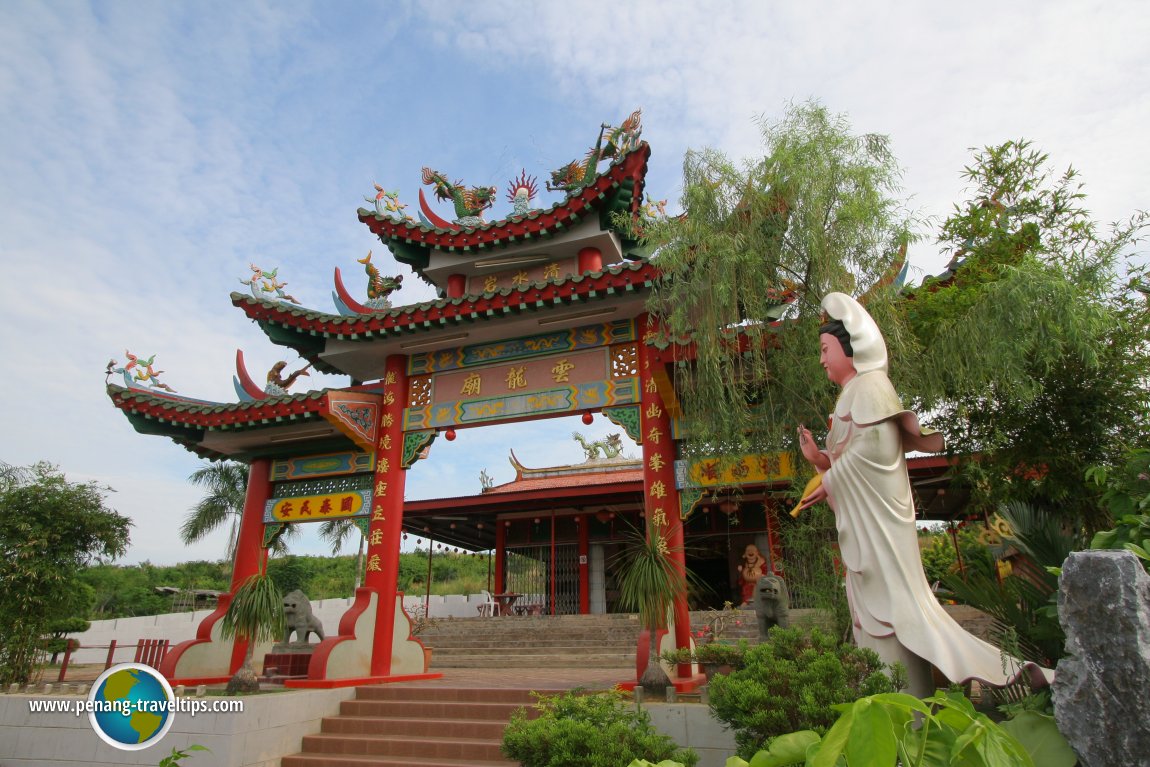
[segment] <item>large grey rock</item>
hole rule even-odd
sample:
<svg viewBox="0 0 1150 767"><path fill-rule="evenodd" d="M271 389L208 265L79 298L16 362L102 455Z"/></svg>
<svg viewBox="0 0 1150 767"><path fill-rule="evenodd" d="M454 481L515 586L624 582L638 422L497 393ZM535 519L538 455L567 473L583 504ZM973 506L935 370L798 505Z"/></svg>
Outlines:
<svg viewBox="0 0 1150 767"><path fill-rule="evenodd" d="M1059 620L1065 632L1067 657L1058 662L1053 688L1056 723L1085 767L1127 767L1150 764L1150 642L1150 578L1130 551L1089 551L1072 553L1063 566L1058 601Z"/></svg>

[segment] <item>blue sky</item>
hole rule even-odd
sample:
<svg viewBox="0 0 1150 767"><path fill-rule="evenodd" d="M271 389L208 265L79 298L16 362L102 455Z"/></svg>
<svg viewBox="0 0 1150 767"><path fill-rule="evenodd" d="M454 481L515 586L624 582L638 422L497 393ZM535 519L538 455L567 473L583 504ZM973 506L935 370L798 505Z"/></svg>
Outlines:
<svg viewBox="0 0 1150 767"><path fill-rule="evenodd" d="M888 133L903 167L908 204L925 216L944 217L964 192L960 173L973 148L1025 136L1050 153L1055 166L1080 169L1096 217L1106 223L1148 206L1146 125L1150 124L1150 6L1140 2L795 3L731 2L524 3L82 2L9 0L0 34L0 347L8 369L0 381L0 462L54 461L74 480L95 479L116 489L110 504L136 521L128 561L172 562L221 556L225 534L185 548L174 531L198 493L184 481L200 461L168 440L136 434L104 394L103 366L126 350L156 357L164 381L188 396L231 402L235 350L242 349L254 374L292 355L273 345L227 299L253 263L278 270L307 307L330 311L333 267L360 278L355 260L372 248L384 274L400 272L354 214L377 181L415 208L423 164L469 183L504 187L523 168L538 177L580 155L594 142L598 126L643 108L644 137L653 147L647 190L676 206L684 150L712 146L735 158L752 157L760 146L755 117L778 117L789 100L818 99L861 131ZM600 418L591 429L571 420L461 432L455 444L441 441L408 478L409 499L477 493L481 468L501 482L510 481L509 448L534 467L582 460L571 430L606 433L611 427ZM910 256L919 278L946 263L927 230ZM392 300L409 304L431 296L413 277ZM303 381L313 386L346 382L317 376ZM321 551L310 539L299 551Z"/></svg>

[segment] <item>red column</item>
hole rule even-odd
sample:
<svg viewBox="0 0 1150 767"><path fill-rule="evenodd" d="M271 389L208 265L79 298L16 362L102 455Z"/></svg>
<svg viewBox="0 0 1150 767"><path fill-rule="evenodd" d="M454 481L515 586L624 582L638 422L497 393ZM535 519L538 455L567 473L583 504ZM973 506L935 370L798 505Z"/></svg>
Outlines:
<svg viewBox="0 0 1150 767"><path fill-rule="evenodd" d="M248 483L235 550L231 588L232 593L250 576L262 571L267 552L262 546L264 527L263 520L266 502L271 496L270 471L271 459L263 458L252 462L249 468Z"/></svg>
<svg viewBox="0 0 1150 767"><path fill-rule="evenodd" d="M371 675L376 676L390 675L399 553L401 540L404 490L406 473L401 467L403 436L402 416L407 397L406 355L389 355L386 362L379 440L376 447L376 463L372 493L373 497L367 547L367 564L364 585L378 595L375 637L371 665Z"/></svg>
<svg viewBox="0 0 1150 767"><path fill-rule="evenodd" d="M250 465L247 489L235 549L232 578L230 591L233 595L238 587L251 576L263 571L268 552L263 546L264 523L263 519L266 502L271 496L270 470L271 459L255 459ZM246 653L247 643L238 639L234 641L230 669L233 674L242 664Z"/></svg>
<svg viewBox="0 0 1150 767"><path fill-rule="evenodd" d="M589 515L580 515L575 518L578 524L579 598L579 614L585 615L590 613L589 552Z"/></svg>
<svg viewBox="0 0 1150 767"><path fill-rule="evenodd" d="M671 438L671 418L657 389L653 375L655 366L662 363L653 359L655 350L644 343L639 343L640 375L642 390L642 436L646 522L647 534L662 537L673 560L686 579L683 526L680 517L680 503L674 475L675 448ZM690 643L690 616L684 589L684 596L676 601L674 609L676 647L688 647ZM637 321L640 328L646 328L647 315L643 314ZM689 675L689 666L679 666L680 675Z"/></svg>
<svg viewBox="0 0 1150 767"><path fill-rule="evenodd" d="M458 273L448 275L447 286L447 298L458 298L464 296L466 292L466 288L467 278L465 274Z"/></svg>
<svg viewBox="0 0 1150 767"><path fill-rule="evenodd" d="M580 275L588 272L595 273L603 271L603 260L601 251L597 248L593 247L584 247L578 253L577 267Z"/></svg>

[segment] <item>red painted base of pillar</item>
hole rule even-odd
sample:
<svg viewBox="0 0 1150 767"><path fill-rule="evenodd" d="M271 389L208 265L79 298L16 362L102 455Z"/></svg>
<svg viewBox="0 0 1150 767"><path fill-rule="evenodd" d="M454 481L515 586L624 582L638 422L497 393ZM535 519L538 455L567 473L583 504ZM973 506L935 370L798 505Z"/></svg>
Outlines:
<svg viewBox="0 0 1150 767"><path fill-rule="evenodd" d="M178 685L191 686L206 685L225 684L230 681L231 676L221 676L219 677L203 677L181 678L174 678L168 679L169 685L174 687Z"/></svg>
<svg viewBox="0 0 1150 767"><path fill-rule="evenodd" d="M672 684L677 693L690 693L706 685L707 681L705 674L700 673L688 678L672 678ZM615 683L616 687L632 693L638 685L637 681L632 680Z"/></svg>

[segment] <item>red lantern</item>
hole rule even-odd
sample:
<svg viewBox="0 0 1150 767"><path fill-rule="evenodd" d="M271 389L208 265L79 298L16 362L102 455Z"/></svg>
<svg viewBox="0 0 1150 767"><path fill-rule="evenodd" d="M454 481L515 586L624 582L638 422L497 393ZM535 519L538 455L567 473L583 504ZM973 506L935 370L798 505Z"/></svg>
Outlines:
<svg viewBox="0 0 1150 767"><path fill-rule="evenodd" d="M582 416L582 422L587 425L591 425L593 422L593 414L589 412L585 412Z"/></svg>
<svg viewBox="0 0 1150 767"><path fill-rule="evenodd" d="M445 432L445 437L447 441L454 441L456 438L456 433L454 428L448 428Z"/></svg>

